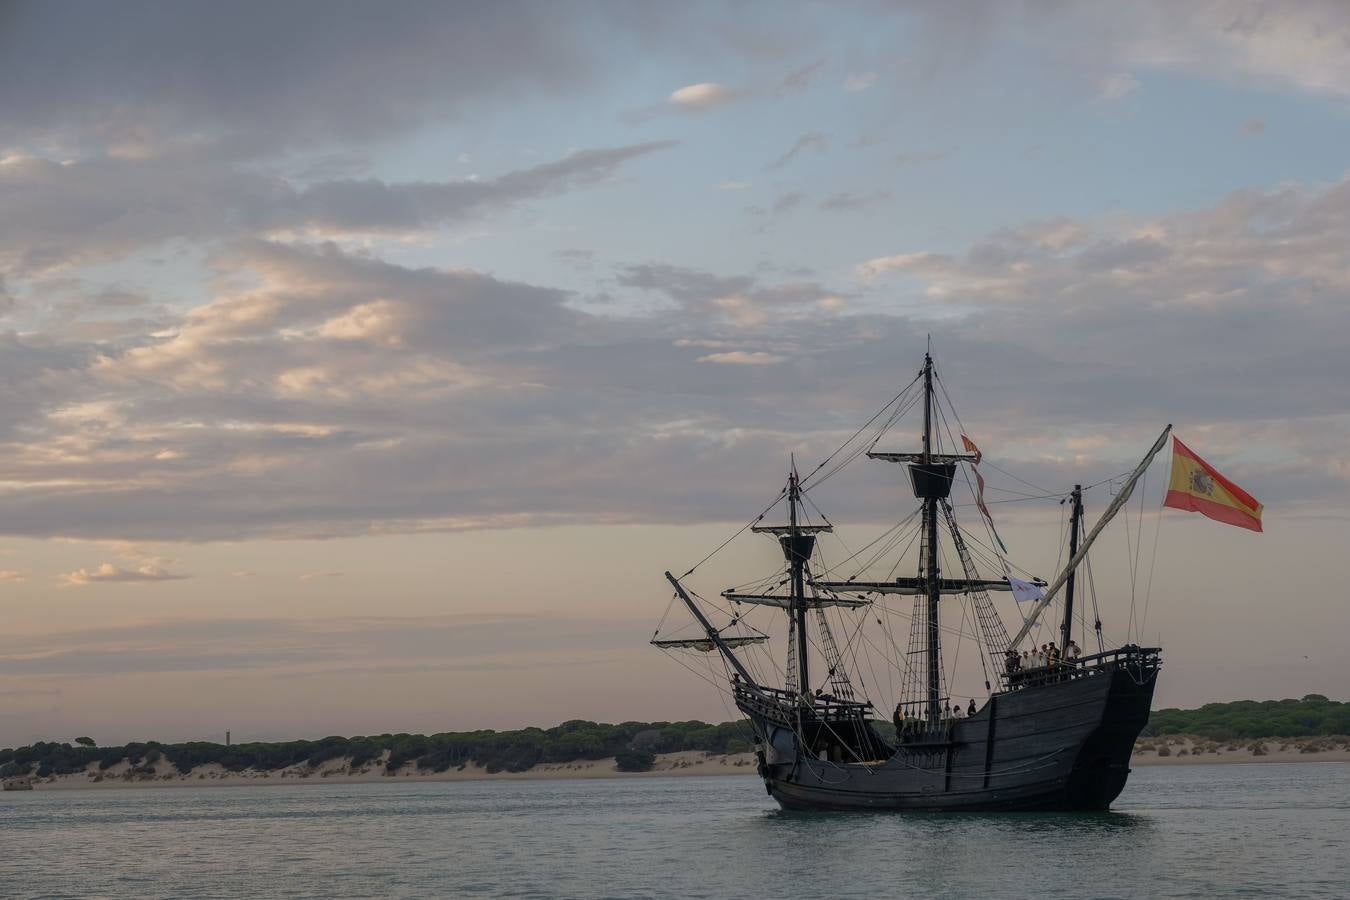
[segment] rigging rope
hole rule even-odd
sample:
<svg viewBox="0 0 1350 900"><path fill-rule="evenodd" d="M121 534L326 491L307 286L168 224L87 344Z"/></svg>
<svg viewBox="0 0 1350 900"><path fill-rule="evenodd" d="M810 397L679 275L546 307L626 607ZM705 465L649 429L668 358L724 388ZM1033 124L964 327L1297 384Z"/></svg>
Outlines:
<svg viewBox="0 0 1350 900"><path fill-rule="evenodd" d="M786 485L772 503L762 511L759 515L743 526L734 534L701 560L681 575L681 579L691 574L746 531L762 520L789 493Z"/></svg>

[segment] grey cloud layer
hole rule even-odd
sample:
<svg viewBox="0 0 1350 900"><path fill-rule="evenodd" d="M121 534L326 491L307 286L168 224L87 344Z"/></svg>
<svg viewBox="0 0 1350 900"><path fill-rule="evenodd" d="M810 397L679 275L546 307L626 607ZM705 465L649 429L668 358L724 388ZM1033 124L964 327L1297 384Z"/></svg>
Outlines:
<svg viewBox="0 0 1350 900"><path fill-rule="evenodd" d="M346 2L218 3L139 1L115 6L97 2L12 2L0 7L0 104L7 112L0 126L0 144L41 134L65 143L140 147L162 135L191 136L246 153L278 145L341 139L377 140L432 119L460 113L468 103L526 93L565 91L588 79L592 64L585 51L585 21L568 5L545 6L509 1L486 4L444 4L415 0L390 6Z"/></svg>
<svg viewBox="0 0 1350 900"><path fill-rule="evenodd" d="M0 530L13 534L199 540L575 522L697 521L740 517L778 489L775 460L823 455L911 375L926 333L934 332L952 392L985 445L1027 445L1020 471L1042 482L1113 473L1164 420L1205 426L1219 454L1255 445L1267 461L1268 502L1340 502L1348 490L1347 423L1350 186L1239 192L1211 209L1101 227L1067 219L1002 230L959 254L901 247L850 272L785 280L639 259L605 270L605 252L587 260L601 290L657 308L641 315L620 301L597 313L566 290L464 271L404 268L314 239L347 233L404 234L477 220L498 209L604 181L670 142L591 149L484 181L400 182L338 177L280 178L286 147L355 148L507 95L566 92L589 78L608 29L622 30L642 53L669 44L690 59L712 59L729 46L777 73L755 96L805 88L822 76L818 46L749 12L714 29L666 29L683 10L600 4L214 4L9 3L0 14L0 313L14 329L0 334L0 482L7 490ZM1195 68L1350 94L1343 47L1350 28L1343 6L1304 4L1276 18L1254 4L1149 5L1103 29L1090 24L1100 5L1055 4L1053 29L1037 7L894 5L901 15L953 39L928 41L964 66L996 24L1121 67ZM70 265L118 259L174 239L208 254L210 301L193 305L58 279ZM840 514L888 515L891 499L848 476L839 480ZM808 194L785 186L767 208L750 210L761 226L809 211ZM810 200L837 217L885 200L884 192L838 192ZM823 132L805 131L774 166L825 147ZM1078 460L1063 437L1089 431L1107 448ZM154 572L85 570L84 580L153 580Z"/></svg>
<svg viewBox="0 0 1350 900"><path fill-rule="evenodd" d="M212 260L229 288L160 331L94 347L11 336L29 363L4 369L20 399L0 460L0 480L12 485L3 527L11 533L147 539L210 539L493 527L566 522L684 522L737 518L777 491L774 461L823 456L911 375L926 331L935 333L946 380L966 422L988 447L1030 445L1014 467L1039 484L1102 477L1121 470L1164 421L1207 430L1206 446L1239 480L1255 471L1241 457L1248 447L1279 463L1262 466L1252 487L1271 508L1335 506L1346 498L1350 464L1334 448L1350 440L1350 373L1340 342L1350 330L1349 280L1341 249L1350 237L1350 185L1237 193L1214 208L1100 229L1066 219L1000 231L958 256L906 253L866 262L864 286L838 292L816 282L771 282L647 262L618 269L613 288L663 298L664 305L644 316L598 314L574 308L566 292L459 271L403 268L336 248L245 240ZM839 478L828 499L838 516L887 516L895 507L876 471ZM890 314L881 300L897 272L918 281L936 321ZM1068 441L1093 438L1101 449L1083 455ZM35 360L50 358L65 365L37 375Z"/></svg>
<svg viewBox="0 0 1350 900"><path fill-rule="evenodd" d="M607 180L628 160L674 146L672 141L578 151L564 158L482 181L390 183L375 179L323 181L308 185L194 160L128 160L109 158L63 163L37 158L15 158L0 163L0 209L7 211L0 224L0 261L21 272L121 255L172 239L194 241L233 235L287 231L330 233L417 231L458 222L524 201Z"/></svg>

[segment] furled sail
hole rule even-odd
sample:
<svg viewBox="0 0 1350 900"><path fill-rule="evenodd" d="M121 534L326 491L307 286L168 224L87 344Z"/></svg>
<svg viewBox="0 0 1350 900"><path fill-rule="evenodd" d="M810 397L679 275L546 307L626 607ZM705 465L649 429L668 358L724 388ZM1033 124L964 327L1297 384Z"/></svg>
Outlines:
<svg viewBox="0 0 1350 900"><path fill-rule="evenodd" d="M913 577L900 577L891 581L879 582L846 581L842 582L812 582L813 586L819 589L836 592L894 594L901 595L923 595L927 593L927 580ZM939 591L944 594L961 594L976 591L1007 591L1011 588L1007 580L974 579L940 579Z"/></svg>
<svg viewBox="0 0 1350 900"><path fill-rule="evenodd" d="M794 609L793 597L782 595L738 593L733 591L722 592L724 598L733 602L770 606L782 609ZM809 597L804 599L804 605L808 608L838 607L849 608L858 608L870 605L871 601L836 597Z"/></svg>
<svg viewBox="0 0 1350 900"><path fill-rule="evenodd" d="M717 647L711 639L681 639L655 640L649 641L652 645L661 648L676 648L693 649L708 653ZM721 640L724 645L731 648L767 642L768 636L752 636L730 637L723 636Z"/></svg>

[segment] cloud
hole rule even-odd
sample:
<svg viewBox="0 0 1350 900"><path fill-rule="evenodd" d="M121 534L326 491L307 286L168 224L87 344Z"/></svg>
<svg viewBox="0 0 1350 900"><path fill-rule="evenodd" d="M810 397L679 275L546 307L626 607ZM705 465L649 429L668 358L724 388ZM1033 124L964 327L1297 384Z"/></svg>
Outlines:
<svg viewBox="0 0 1350 900"><path fill-rule="evenodd" d="M0 206L11 212L0 224L0 263L30 271L125 254L170 240L206 240L235 235L292 232L325 234L406 233L467 221L522 203L605 182L629 161L676 145L669 140L618 147L581 150L562 158L481 181L389 183L378 179L323 181L304 186L226 166L158 161L103 159L65 164L37 158L14 158L0 166Z"/></svg>
<svg viewBox="0 0 1350 900"><path fill-rule="evenodd" d="M147 564L135 569L127 569L108 563L103 563L93 570L82 568L63 576L66 583L73 585L85 585L99 583L128 583L157 582L187 579L188 575L170 573L161 567L153 564Z"/></svg>
<svg viewBox="0 0 1350 900"><path fill-rule="evenodd" d="M876 190L863 194L859 194L851 192L838 192L827 197L818 204L818 208L824 211L838 212L863 210L891 199L892 195L889 191L881 190Z"/></svg>
<svg viewBox="0 0 1350 900"><path fill-rule="evenodd" d="M822 310L833 314L843 302L836 293L815 282L790 282L766 285L749 276L720 276L698 270L662 264L642 264L626 267L618 272L617 281L622 286L663 295L677 305L679 314L714 321L746 325L762 323L771 318L785 321L818 315Z"/></svg>
<svg viewBox="0 0 1350 900"><path fill-rule="evenodd" d="M727 105L736 99L737 92L721 84L710 82L703 82L686 86L673 91L666 101L671 105L682 110L694 112L706 112Z"/></svg>
<svg viewBox="0 0 1350 900"><path fill-rule="evenodd" d="M924 252L906 253L870 259L855 266L855 272L859 278L870 280L880 275L891 272L899 272L919 268L927 268L929 264L942 262L946 257Z"/></svg>
<svg viewBox="0 0 1350 900"><path fill-rule="evenodd" d="M574 248L567 248L555 252L555 257L578 269L590 269L595 259L595 251L586 249Z"/></svg>
<svg viewBox="0 0 1350 900"><path fill-rule="evenodd" d="M714 363L753 366L774 365L787 361L786 356L759 351L731 351L729 352L721 352L698 357L697 362L710 362Z"/></svg>
<svg viewBox="0 0 1350 900"><path fill-rule="evenodd" d="M876 399L893 395L897 358L921 355L925 333L937 332L955 384L975 385L961 401L965 421L1014 421L1002 442L1050 438L1069 420L1115 438L1102 449L1052 448L1105 478L1127 454L1116 449L1161 422L1184 418L1215 433L1256 434L1282 469L1259 493L1271 509L1332 503L1350 495L1350 468L1324 450L1350 441L1341 335L1350 333L1350 285L1342 251L1350 236L1350 185L1343 183L1238 191L1213 206L1157 217L1120 217L1104 222L1062 218L1023 223L940 253L906 245L858 263L853 284L763 270L714 272L657 260L620 266L604 286L623 303L581 308L572 292L465 270L402 266L331 245L232 240L211 254L211 296L94 344L70 330L0 335L0 479L6 486L7 534L193 541L511 527L583 522L708 521L759 503L759 461L790 448L805 456L828 453L841 440L839 423L866 421ZM836 507L858 515L885 514L874 495L841 490ZM82 570L86 582L139 569ZM1035 473L1049 466L1034 454L1023 460ZM690 488L690 459L703 475Z"/></svg>
<svg viewBox="0 0 1350 900"><path fill-rule="evenodd" d="M779 94L805 91L817 79L828 63L828 58L822 58L794 69L784 76L778 87Z"/></svg>
<svg viewBox="0 0 1350 900"><path fill-rule="evenodd" d="M425 124L452 119L481 103L568 92L591 81L594 68L593 17L509 0L484 6L453 6L413 1L379 12L309 0L276 5L253 0L222 6L190 0L170 5L140 2L115 10L96 4L81 9L79 33L71 33L68 13L39 4L8 5L0 32L0 104L7 112L0 126L0 146L22 144L34 139L99 146L122 156L154 155L171 141L189 141L221 151L250 154L283 146L310 146L330 140L357 141L382 140ZM611 37L627 28L618 16L608 23Z"/></svg>
<svg viewBox="0 0 1350 900"><path fill-rule="evenodd" d="M1097 99L1104 102L1112 102L1122 99L1135 91L1140 87L1140 83L1131 73L1121 72L1106 77L1099 83Z"/></svg>
<svg viewBox="0 0 1350 900"><path fill-rule="evenodd" d="M0 570L0 581L22 582L26 580L26 573L14 570Z"/></svg>
<svg viewBox="0 0 1350 900"><path fill-rule="evenodd" d="M775 171L783 168L807 150L813 150L821 154L828 150L829 138L827 134L817 131L802 134L786 152L765 167L765 171Z"/></svg>
<svg viewBox="0 0 1350 900"><path fill-rule="evenodd" d="M1243 132L1248 135L1258 136L1264 133L1266 128L1265 123L1259 119L1250 119L1243 124Z"/></svg>
<svg viewBox="0 0 1350 900"><path fill-rule="evenodd" d="M1118 10L1108 27L1096 33L1106 36L1107 45L1119 58L1154 67L1237 78L1319 93L1350 95L1350 63L1343 50L1350 38L1350 8L1333 0L1317 0L1273 9L1257 2L1228 2L1181 7L1160 1L1132 11ZM1091 13L1089 4L1081 6L1071 24L1080 25Z"/></svg>
<svg viewBox="0 0 1350 900"><path fill-rule="evenodd" d="M769 208L752 205L745 208L746 213L760 220L756 230L763 232L777 220L789 214L803 206L807 199L806 195L799 191L787 191L777 196Z"/></svg>
<svg viewBox="0 0 1350 900"><path fill-rule="evenodd" d="M878 77L876 72L861 72L849 74L843 84L844 91L855 92L867 90L874 86Z"/></svg>

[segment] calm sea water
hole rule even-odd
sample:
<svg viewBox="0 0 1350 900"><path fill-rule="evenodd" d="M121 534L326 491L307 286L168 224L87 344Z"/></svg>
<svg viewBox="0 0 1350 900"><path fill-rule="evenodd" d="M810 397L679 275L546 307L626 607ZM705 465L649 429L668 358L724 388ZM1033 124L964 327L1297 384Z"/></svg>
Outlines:
<svg viewBox="0 0 1350 900"><path fill-rule="evenodd" d="M1350 763L1151 767L1136 770L1115 811L1104 814L786 814L775 809L754 776L617 780L177 788L0 794L0 897L268 898L273 897L678 897L683 898L834 897L1081 898L1350 897Z"/></svg>

